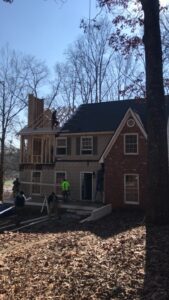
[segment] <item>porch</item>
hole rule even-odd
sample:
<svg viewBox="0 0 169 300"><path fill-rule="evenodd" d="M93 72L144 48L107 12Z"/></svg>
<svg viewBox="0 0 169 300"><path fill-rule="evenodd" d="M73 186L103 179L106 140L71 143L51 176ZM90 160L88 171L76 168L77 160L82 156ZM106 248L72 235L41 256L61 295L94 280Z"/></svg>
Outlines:
<svg viewBox="0 0 169 300"><path fill-rule="evenodd" d="M70 200L66 202L65 202L61 199L59 199L58 202L59 203L58 205L60 209L65 211L69 213L73 213L78 215L81 216L87 216L91 215L92 212L97 209L104 206L104 204L100 202L82 201L76 201ZM42 208L46 208L46 199L44 198L43 202L33 201L33 199L30 200L26 202L26 206L29 206L36 207L36 209L42 210ZM5 204L9 204L13 205L14 204L14 200L10 197L9 199L5 198L4 201Z"/></svg>
<svg viewBox="0 0 169 300"><path fill-rule="evenodd" d="M73 213L80 216L87 216L91 215L92 212L98 208L102 207L105 204L101 203L88 201L76 201L70 200L66 202L65 202L61 199L58 200L58 205L59 209L60 209L67 212L68 213ZM40 207L41 210L44 207L42 206L46 207L46 203L45 198L43 203L33 202L30 201L26 204L30 206L35 206Z"/></svg>

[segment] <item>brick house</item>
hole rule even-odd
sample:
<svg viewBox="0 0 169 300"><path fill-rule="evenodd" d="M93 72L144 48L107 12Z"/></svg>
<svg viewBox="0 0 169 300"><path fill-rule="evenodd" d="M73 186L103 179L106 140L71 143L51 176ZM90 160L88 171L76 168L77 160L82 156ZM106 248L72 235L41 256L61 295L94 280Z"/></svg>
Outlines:
<svg viewBox="0 0 169 300"><path fill-rule="evenodd" d="M105 163L105 202L109 203L113 200L113 207L122 207L130 205L139 205L144 208L144 204L146 197L146 189L147 167L147 135L143 124L136 114L130 109L129 109L122 120L118 128L112 138L108 146L102 156L100 161Z"/></svg>
<svg viewBox="0 0 169 300"><path fill-rule="evenodd" d="M51 191L55 191L61 198L60 183L65 176L70 181L71 187L71 200L82 205L86 202L96 203L95 201L103 203L111 203L113 208L129 206L136 206L143 207L146 199L147 165L147 144L146 121L146 103L142 100L137 100L115 101L81 105L76 112L61 128L51 129L51 111L45 110L43 100L36 99L31 95L29 96L28 125L20 131L21 137L20 182L25 193L31 195L34 202L42 202L44 195L48 195ZM104 166L104 173L103 192L95 193L98 185L101 166ZM167 115L169 115L169 110L167 105ZM168 123L168 133L169 131L169 121Z"/></svg>

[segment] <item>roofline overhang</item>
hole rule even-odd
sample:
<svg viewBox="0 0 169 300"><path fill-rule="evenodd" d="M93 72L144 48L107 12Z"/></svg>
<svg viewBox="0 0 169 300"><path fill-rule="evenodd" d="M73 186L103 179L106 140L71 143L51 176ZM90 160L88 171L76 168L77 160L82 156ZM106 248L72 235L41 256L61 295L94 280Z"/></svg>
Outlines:
<svg viewBox="0 0 169 300"><path fill-rule="evenodd" d="M19 132L18 135L36 135L34 134L39 135L47 134L52 135L56 135L61 132L59 131L61 130L53 130L53 132L50 128L48 129L41 130L38 128L39 129L34 129L27 131L29 130L24 130L24 129Z"/></svg>
<svg viewBox="0 0 169 300"><path fill-rule="evenodd" d="M88 132L90 131L80 132L61 132L63 131L59 132L59 135L65 136L69 135L70 136L76 136L89 135L87 136L92 135L99 135L97 134L101 135L110 134L110 135L114 134L115 131L96 131Z"/></svg>

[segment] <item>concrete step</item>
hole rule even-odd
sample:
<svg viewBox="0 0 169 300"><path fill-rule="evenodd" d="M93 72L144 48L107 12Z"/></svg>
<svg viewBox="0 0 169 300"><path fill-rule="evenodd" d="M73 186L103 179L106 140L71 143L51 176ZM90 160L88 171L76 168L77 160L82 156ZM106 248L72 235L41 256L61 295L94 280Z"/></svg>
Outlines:
<svg viewBox="0 0 169 300"><path fill-rule="evenodd" d="M91 215L91 212L93 211L89 210L75 209L66 209L67 212L70 213L76 214L82 216L87 216Z"/></svg>

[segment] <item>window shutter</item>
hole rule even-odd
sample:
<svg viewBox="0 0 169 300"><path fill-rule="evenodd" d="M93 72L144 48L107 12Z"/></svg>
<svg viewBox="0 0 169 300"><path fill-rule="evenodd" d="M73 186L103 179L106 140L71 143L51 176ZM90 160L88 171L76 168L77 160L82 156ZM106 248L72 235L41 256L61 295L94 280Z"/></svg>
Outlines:
<svg viewBox="0 0 169 300"><path fill-rule="evenodd" d="M76 140L76 154L79 155L80 155L80 137L77 137Z"/></svg>
<svg viewBox="0 0 169 300"><path fill-rule="evenodd" d="M97 143L98 145L97 136L94 136L93 139L93 155L97 155L98 152L97 147L98 149L97 145L98 147Z"/></svg>
<svg viewBox="0 0 169 300"><path fill-rule="evenodd" d="M67 155L71 155L71 139L69 136L67 139Z"/></svg>

